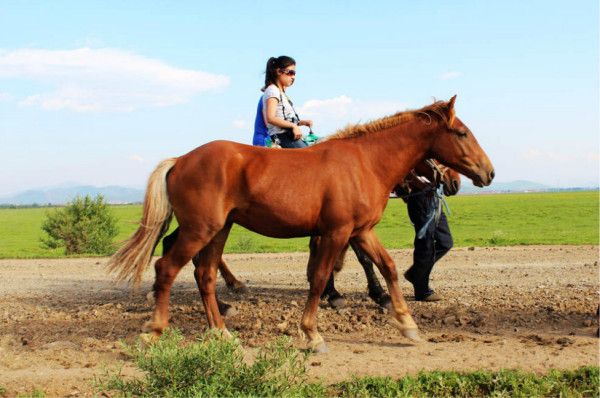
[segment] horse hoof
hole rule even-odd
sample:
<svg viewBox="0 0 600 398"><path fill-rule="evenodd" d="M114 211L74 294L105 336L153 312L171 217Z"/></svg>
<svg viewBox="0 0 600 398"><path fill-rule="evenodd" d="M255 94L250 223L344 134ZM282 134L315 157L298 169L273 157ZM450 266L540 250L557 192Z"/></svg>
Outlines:
<svg viewBox="0 0 600 398"><path fill-rule="evenodd" d="M392 304L391 298L390 296L386 294L386 295L380 298L378 302L378 303L382 308L386 309L391 312L393 307Z"/></svg>
<svg viewBox="0 0 600 398"><path fill-rule="evenodd" d="M228 340L232 340L233 339L233 335L230 333L228 329L225 328L221 330L222 336L224 338Z"/></svg>
<svg viewBox="0 0 600 398"><path fill-rule="evenodd" d="M404 335L403 336L414 342L421 342L424 340L419 336L418 329L405 329L400 332Z"/></svg>
<svg viewBox="0 0 600 398"><path fill-rule="evenodd" d="M220 314L225 317L232 316L237 314L237 310L232 306L226 303L222 302L218 302L218 309Z"/></svg>
<svg viewBox="0 0 600 398"><path fill-rule="evenodd" d="M243 282L238 281L236 282L227 286L231 291L237 294L244 294L248 292L248 288L247 287Z"/></svg>
<svg viewBox="0 0 600 398"><path fill-rule="evenodd" d="M156 334L152 333L142 333L139 335L139 339L143 345L151 345L155 343L158 339L159 338Z"/></svg>
<svg viewBox="0 0 600 398"><path fill-rule="evenodd" d="M143 324L142 328L142 332L145 333L151 333L157 336L160 336L161 332L161 330L155 327L155 323L152 321L147 321Z"/></svg>
<svg viewBox="0 0 600 398"><path fill-rule="evenodd" d="M315 353L318 354L324 354L329 352L328 348L325 342L320 342L310 349Z"/></svg>
<svg viewBox="0 0 600 398"><path fill-rule="evenodd" d="M225 317L230 317L236 315L237 315L238 312L236 308L232 306L229 306L228 308L224 310L224 311L221 315Z"/></svg>
<svg viewBox="0 0 600 398"><path fill-rule="evenodd" d="M150 305L154 305L155 303L154 291L149 291L146 295L146 302Z"/></svg>
<svg viewBox="0 0 600 398"><path fill-rule="evenodd" d="M345 300L343 297L339 296L328 300L329 305L334 309L340 309L344 307L346 305Z"/></svg>

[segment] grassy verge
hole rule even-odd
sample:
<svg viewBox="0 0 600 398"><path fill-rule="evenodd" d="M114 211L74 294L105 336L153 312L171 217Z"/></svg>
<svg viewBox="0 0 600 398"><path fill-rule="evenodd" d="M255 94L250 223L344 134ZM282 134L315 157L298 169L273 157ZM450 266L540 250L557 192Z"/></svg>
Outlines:
<svg viewBox="0 0 600 398"><path fill-rule="evenodd" d="M127 379L118 374L108 374L97 382L97 391L111 396L170 397L234 396L239 397L326 397L331 396L354 397L382 397L386 396L403 397L424 396L447 397L480 397L484 396L503 397L542 397L551 396L574 397L597 397L600 393L600 369L596 367L584 367L571 371L553 371L541 376L515 370L505 370L498 372L479 371L470 373L452 372L425 372L395 380L388 377L365 377L326 386L321 382L309 382L305 364L308 356L291 347L290 340L280 339L261 349L251 364L244 360L241 346L234 340L225 339L210 333L200 336L195 342L186 342L178 331L170 330L150 347L140 343L125 346L125 351L146 376L136 379Z"/></svg>
<svg viewBox="0 0 600 398"><path fill-rule="evenodd" d="M358 378L336 385L335 396L348 397L382 397L386 396L401 397L491 397L597 397L600 393L599 383L600 371L598 367L582 367L572 371L564 371L552 370L546 375L539 376L534 374L515 370L503 370L498 372L482 371L468 373L447 371L422 372L414 376L407 376L398 380L394 380L388 377L376 377Z"/></svg>
<svg viewBox="0 0 600 398"><path fill-rule="evenodd" d="M496 246L542 244L598 244L599 234L599 200L598 191L585 192L574 192L456 196L448 199L451 210L448 220L454 236L455 246ZM0 258L48 258L65 257L61 249L44 249L39 242L42 236L41 225L46 213L54 209L33 208L29 209L0 209ZM225 253L295 252L308 250L308 238L284 239L274 239L261 236L236 225L232 230L225 249ZM401 199L391 199L381 221L375 229L386 249L411 248L415 233L408 218L405 204ZM113 206L112 210L119 221L119 234L115 241L122 241L133 233L141 216L141 205L125 206ZM175 221L170 228L175 228Z"/></svg>

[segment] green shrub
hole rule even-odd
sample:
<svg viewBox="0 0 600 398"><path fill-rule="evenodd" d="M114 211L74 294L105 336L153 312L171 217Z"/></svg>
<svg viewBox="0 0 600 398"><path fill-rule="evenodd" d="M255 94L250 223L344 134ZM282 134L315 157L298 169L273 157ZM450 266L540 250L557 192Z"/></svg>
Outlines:
<svg viewBox="0 0 600 398"><path fill-rule="evenodd" d="M47 247L53 249L64 246L66 254L93 254L106 255L112 252L112 241L118 232L116 219L101 195L93 199L87 195L83 197L77 197L63 208L46 213L46 218L42 225L42 229L47 235L41 242Z"/></svg>
<svg viewBox="0 0 600 398"><path fill-rule="evenodd" d="M108 390L123 396L156 397L230 397L234 396L257 397L279 397L324 396L326 390L319 384L307 383L305 362L307 357L292 347L289 339L282 338L262 348L251 365L244 361L242 348L236 339L225 339L213 333L209 332L201 336L194 342L185 342L181 333L175 330L167 330L157 342L148 346L138 341L135 345L125 345L125 352L146 375L141 379L126 379L119 375L110 376L96 385L101 390Z"/></svg>

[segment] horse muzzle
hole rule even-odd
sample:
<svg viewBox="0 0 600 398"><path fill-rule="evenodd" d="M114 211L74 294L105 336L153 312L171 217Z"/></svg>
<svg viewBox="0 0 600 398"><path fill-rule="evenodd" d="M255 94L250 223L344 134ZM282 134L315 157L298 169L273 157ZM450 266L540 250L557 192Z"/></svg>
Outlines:
<svg viewBox="0 0 600 398"><path fill-rule="evenodd" d="M449 185L445 183L443 187L444 191L444 195L446 196L450 196L455 195L458 193L460 186L460 182L457 180L452 180Z"/></svg>
<svg viewBox="0 0 600 398"><path fill-rule="evenodd" d="M476 175L476 178L473 179L473 184L478 187L482 187L490 185L495 176L495 172L492 168L489 172L485 173L481 173Z"/></svg>

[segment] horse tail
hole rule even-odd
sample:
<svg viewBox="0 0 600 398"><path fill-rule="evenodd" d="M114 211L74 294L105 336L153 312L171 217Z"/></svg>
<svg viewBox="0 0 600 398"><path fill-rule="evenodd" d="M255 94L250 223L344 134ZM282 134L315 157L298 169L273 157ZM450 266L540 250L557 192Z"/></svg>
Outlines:
<svg viewBox="0 0 600 398"><path fill-rule="evenodd" d="M178 158L170 158L163 161L158 165L149 178L144 201L142 218L138 229L110 259L107 265L109 272L115 273L117 281L129 280L137 288L140 284L143 272L149 264L155 248L160 239L167 231L172 218L173 212L167 193L167 174L175 164Z"/></svg>

